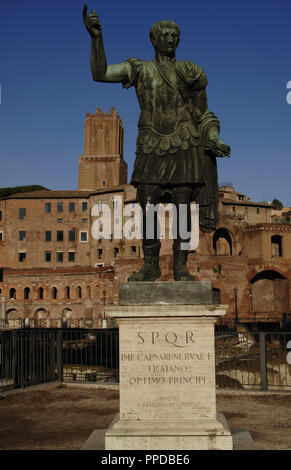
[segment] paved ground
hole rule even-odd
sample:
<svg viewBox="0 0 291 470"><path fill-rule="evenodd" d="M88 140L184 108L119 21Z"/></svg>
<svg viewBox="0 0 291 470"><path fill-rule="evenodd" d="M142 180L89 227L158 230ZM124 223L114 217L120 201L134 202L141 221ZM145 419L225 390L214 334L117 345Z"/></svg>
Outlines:
<svg viewBox="0 0 291 470"><path fill-rule="evenodd" d="M52 384L51 385L4 393L0 393L0 450L76 450L81 448L93 430L105 428L109 425L119 408L119 395L118 390L99 389L82 386L75 387ZM285 449L291 450L291 393L234 392L219 391L217 397L217 409L224 413L230 428L238 430L248 430L254 440L256 449L272 450Z"/></svg>

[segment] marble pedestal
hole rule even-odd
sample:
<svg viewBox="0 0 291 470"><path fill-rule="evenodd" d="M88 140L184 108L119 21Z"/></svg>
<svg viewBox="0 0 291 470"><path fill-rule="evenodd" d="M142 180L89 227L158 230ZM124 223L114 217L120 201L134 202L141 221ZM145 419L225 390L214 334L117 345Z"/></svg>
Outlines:
<svg viewBox="0 0 291 470"><path fill-rule="evenodd" d="M119 325L120 375L120 413L105 434L105 450L196 450L220 449L229 450L233 449L232 436L223 415L216 412L215 362L214 325L219 316L225 315L226 306L207 304L198 305L192 304L183 305L183 284L167 282L167 289L171 289L171 284L180 284L180 304L167 304L167 294L162 302L155 303L154 289L159 289L153 286L153 294L148 300L148 305L124 305L107 307L106 312L107 316L115 318ZM188 282L186 288L190 289L192 283Z"/></svg>

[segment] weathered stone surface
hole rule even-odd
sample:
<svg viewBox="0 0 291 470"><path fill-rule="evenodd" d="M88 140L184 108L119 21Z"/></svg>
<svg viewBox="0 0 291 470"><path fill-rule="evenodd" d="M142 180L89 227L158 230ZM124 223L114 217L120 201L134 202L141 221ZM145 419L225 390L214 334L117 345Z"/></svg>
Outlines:
<svg viewBox="0 0 291 470"><path fill-rule="evenodd" d="M116 318L119 324L120 346L120 415L105 434L105 449L194 449L232 449L232 437L223 416L216 414L214 326L217 317L225 314L225 306L203 305L129 305L107 308L107 316Z"/></svg>
<svg viewBox="0 0 291 470"><path fill-rule="evenodd" d="M142 282L120 283L119 286L119 305L181 305L212 304L212 283L209 281L203 281L197 282Z"/></svg>

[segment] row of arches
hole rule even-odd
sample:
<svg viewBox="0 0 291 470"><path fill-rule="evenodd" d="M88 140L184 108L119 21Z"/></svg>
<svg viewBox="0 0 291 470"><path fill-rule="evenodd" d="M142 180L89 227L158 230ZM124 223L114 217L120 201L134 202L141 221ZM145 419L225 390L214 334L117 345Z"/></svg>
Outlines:
<svg viewBox="0 0 291 470"><path fill-rule="evenodd" d="M66 299L72 299L70 298L79 299L90 299L92 298L99 299L103 292L99 285L93 287L89 285L85 286L75 286L73 287L68 285L62 288L54 286L49 289L45 289L41 286L36 289L32 289L28 286L23 289L23 298L18 289L18 292L15 287L10 287L8 295L10 300L15 300L20 299L29 300L36 296L36 300L51 299L49 300Z"/></svg>
<svg viewBox="0 0 291 470"><path fill-rule="evenodd" d="M50 317L50 314L48 310L44 308L37 308L33 314L31 318L38 319L46 319ZM65 307L60 313L60 318L67 319L71 318L73 316L73 312L71 308ZM21 315L17 308L11 308L7 310L6 314L8 318L17 318Z"/></svg>

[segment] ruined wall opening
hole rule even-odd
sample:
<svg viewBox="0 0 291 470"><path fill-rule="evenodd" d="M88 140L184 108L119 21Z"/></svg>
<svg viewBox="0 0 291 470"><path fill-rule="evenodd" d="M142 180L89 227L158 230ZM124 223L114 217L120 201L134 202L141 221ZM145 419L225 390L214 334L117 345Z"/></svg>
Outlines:
<svg viewBox="0 0 291 470"><path fill-rule="evenodd" d="M267 313L284 311L289 310L289 280L281 274L272 270L267 270L261 272L254 276L250 283L250 289L251 311L257 313Z"/></svg>
<svg viewBox="0 0 291 470"><path fill-rule="evenodd" d="M282 236L278 235L275 235L271 237L271 254L272 258L281 257L282 257Z"/></svg>
<svg viewBox="0 0 291 470"><path fill-rule="evenodd" d="M232 240L230 234L228 230L224 228L220 228L214 233L213 238L213 248L216 256L217 255L228 255L232 256Z"/></svg>
<svg viewBox="0 0 291 470"><path fill-rule="evenodd" d="M43 308L40 308L36 310L34 315L35 319L35 327L38 328L50 327L49 320L49 314L47 310Z"/></svg>
<svg viewBox="0 0 291 470"><path fill-rule="evenodd" d="M216 304L220 304L220 289L216 288L213 288L212 291L212 295L213 303Z"/></svg>
<svg viewBox="0 0 291 470"><path fill-rule="evenodd" d="M18 310L14 308L12 309L8 309L6 312L7 317L7 321L9 321L11 319L18 319L20 315L19 314Z"/></svg>

